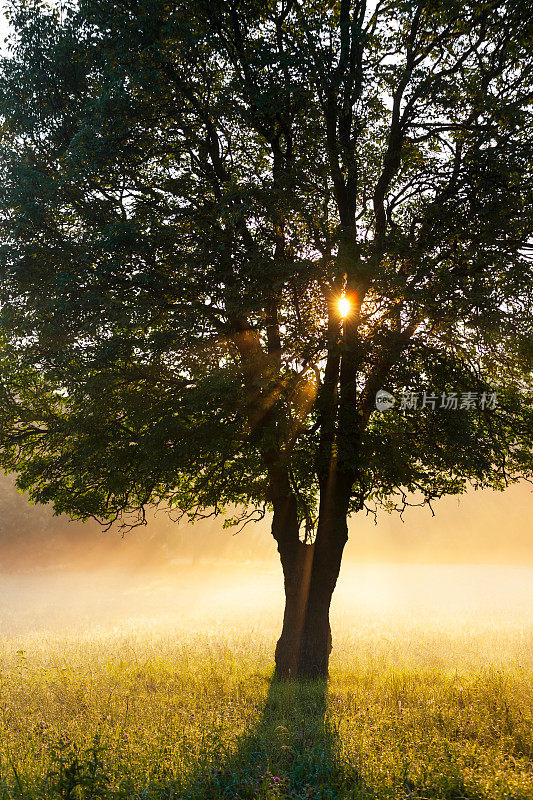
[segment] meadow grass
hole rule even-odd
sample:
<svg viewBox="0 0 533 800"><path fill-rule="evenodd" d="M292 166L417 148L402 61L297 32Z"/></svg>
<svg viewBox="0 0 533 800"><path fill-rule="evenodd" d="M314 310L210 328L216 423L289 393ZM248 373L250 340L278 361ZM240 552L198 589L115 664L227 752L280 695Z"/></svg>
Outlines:
<svg viewBox="0 0 533 800"><path fill-rule="evenodd" d="M99 625L92 618L69 626L14 626L4 638L0 652L0 799L97 798L186 798L191 800L213 798L324 798L447 798L451 800L523 800L533 797L533 628L519 616L465 615L460 619L433 614L432 609L395 609L394 614L379 609L340 609L333 615L334 643L330 683L278 684L272 681L273 651L280 609L238 615L237 603L214 616L178 614L158 617L111 617Z"/></svg>

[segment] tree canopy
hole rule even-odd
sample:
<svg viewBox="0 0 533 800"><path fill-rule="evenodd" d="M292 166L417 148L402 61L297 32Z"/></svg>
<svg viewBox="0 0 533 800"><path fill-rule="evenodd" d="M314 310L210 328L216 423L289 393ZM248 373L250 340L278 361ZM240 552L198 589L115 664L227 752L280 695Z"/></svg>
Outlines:
<svg viewBox="0 0 533 800"><path fill-rule="evenodd" d="M0 220L0 461L33 498L74 516L134 524L151 504L163 503L191 515L236 507L261 512L275 501L276 482L294 495L299 526L310 537L316 528L319 493L333 463L348 479L348 513L381 504L391 508L463 491L468 484L498 487L532 474L532 141L532 29L530 4L521 0L381 0L369 6L364 0L197 1L82 0L51 9L43 1L10 2L11 45L1 65ZM375 394L380 391L437 395L436 407L375 410ZM497 392L497 402L440 408L442 393L480 397ZM344 295L351 307L343 319L337 301Z"/></svg>

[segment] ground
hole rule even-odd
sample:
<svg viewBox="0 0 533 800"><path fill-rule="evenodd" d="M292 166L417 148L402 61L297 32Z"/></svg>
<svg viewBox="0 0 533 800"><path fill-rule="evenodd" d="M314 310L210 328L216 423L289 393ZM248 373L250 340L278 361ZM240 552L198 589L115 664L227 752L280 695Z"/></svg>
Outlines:
<svg viewBox="0 0 533 800"><path fill-rule="evenodd" d="M0 672L0 799L47 800L51 798L187 798L197 800L212 798L324 798L447 798L455 800L525 800L533 797L533 569L516 567L347 566L332 613L334 641L329 685L277 685L272 682L273 650L281 612L278 571L244 565L187 576L181 568L163 575L46 574L0 576L1 623Z"/></svg>

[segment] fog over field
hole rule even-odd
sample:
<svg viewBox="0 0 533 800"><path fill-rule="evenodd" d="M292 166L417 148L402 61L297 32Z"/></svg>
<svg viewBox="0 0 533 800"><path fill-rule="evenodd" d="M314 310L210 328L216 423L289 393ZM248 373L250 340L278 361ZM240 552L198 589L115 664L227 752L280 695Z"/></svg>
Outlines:
<svg viewBox="0 0 533 800"><path fill-rule="evenodd" d="M9 650L26 649L30 643L60 637L88 639L121 635L180 635L186 632L224 637L229 629L247 631L272 652L283 614L283 579L267 520L248 526L239 533L223 529L221 520L205 520L194 525L172 522L163 513L151 518L149 524L121 536L115 529L105 533L96 523L81 524L53 516L48 508L30 506L5 478L0 487L0 522L0 635ZM345 561L333 600L332 627L353 643L341 645L345 662L351 646L357 649L366 635L411 637L414 643L432 635L451 635L460 651L466 640L482 643L491 662L498 655L490 636L503 634L530 638L533 622L533 551L531 529L533 498L526 484L500 494L485 492L435 504L436 517L426 509L409 509L404 520L381 513L377 523L363 516L352 520Z"/></svg>
<svg viewBox="0 0 533 800"><path fill-rule="evenodd" d="M331 675L327 696L305 687L298 691L271 683L274 650L283 614L282 576L266 523L233 536L217 522L178 527L160 519L126 536L54 518L45 509L31 509L4 484L3 566L0 575L0 739L0 788L6 800L69 797L72 786L93 788L84 797L212 800L222 780L232 786L232 797L277 798L279 786L304 785L298 797L431 797L503 800L532 798L531 749L533 650L533 568L528 534L530 497L521 487L503 496L485 495L444 504L436 521L419 509L408 516L405 525L384 516L379 528L363 520L361 532L352 525L352 538L333 601ZM312 793L315 782L326 794Z"/></svg>
<svg viewBox="0 0 533 800"><path fill-rule="evenodd" d="M165 568L177 560L196 565L203 563L255 561L278 565L278 558L269 527L269 518L248 525L241 531L237 528L223 529L221 519L207 519L192 525L171 520L164 512L150 513L148 525L122 535L116 528L106 532L95 522L71 522L67 517L54 517L51 510L42 506L30 506L26 498L17 492L8 476L0 480L0 571L25 571L44 568L93 569L107 568L142 569ZM503 493L489 491L475 492L434 502L435 517L428 508L408 508L401 520L397 514L378 513L377 519L362 514L352 517L349 527L350 537L345 552L345 562L462 563L533 564L533 487L524 483L511 487Z"/></svg>
<svg viewBox="0 0 533 800"><path fill-rule="evenodd" d="M5 640L62 635L73 636L106 635L119 629L157 633L184 630L223 632L228 624L240 629L255 627L274 636L278 629L283 609L283 593L281 571L270 565L248 565L244 568L222 563L218 567L206 566L193 567L183 564L153 573L104 570L100 572L49 570L42 573L2 574L0 582L0 634ZM533 567L506 565L347 564L341 574L334 598L332 626L356 631L360 622L394 628L405 625L425 630L450 629L481 633L492 627L529 631L533 622Z"/></svg>
<svg viewBox="0 0 533 800"><path fill-rule="evenodd" d="M164 570L47 571L3 574L0 581L0 757L5 767L0 782L5 800L66 797L75 777L78 787L95 783L101 794L84 797L210 800L214 797L277 798L279 785L304 785L299 797L380 798L427 797L476 800L525 800L532 797L531 750L533 643L533 567L514 565L346 564L333 602L331 680L326 697L313 687L271 684L273 653L283 611L280 570L267 564L209 565L173 565ZM231 784L233 795L219 793L221 780ZM352 789L357 774L364 783L359 794ZM311 790L314 781L325 789L322 795ZM420 794L407 794L411 787L420 787Z"/></svg>

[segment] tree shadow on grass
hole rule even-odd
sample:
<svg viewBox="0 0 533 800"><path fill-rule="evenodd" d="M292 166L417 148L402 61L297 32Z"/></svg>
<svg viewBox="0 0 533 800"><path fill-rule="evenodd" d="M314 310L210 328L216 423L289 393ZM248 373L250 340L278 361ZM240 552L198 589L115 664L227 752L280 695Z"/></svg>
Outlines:
<svg viewBox="0 0 533 800"><path fill-rule="evenodd" d="M302 682L281 682L274 679L270 684L267 698L258 724L240 740L235 754L215 769L198 776L194 783L179 796L186 800L260 800L285 800L334 800L349 794L349 783L355 790L360 781L354 769L350 775L340 769L336 758L335 735L326 717L327 685L326 681ZM352 796L359 796L356 790Z"/></svg>
<svg viewBox="0 0 533 800"><path fill-rule="evenodd" d="M458 775L453 781L451 776L433 791L427 787L418 787L408 778L394 792L390 787L370 785L362 779L355 762L349 763L341 758L338 737L326 714L327 704L327 682L281 682L273 679L260 718L254 728L241 737L233 754L214 767L212 763L185 788L167 796L181 800L349 800L421 800L433 797L448 800L487 800L487 796L466 786Z"/></svg>

